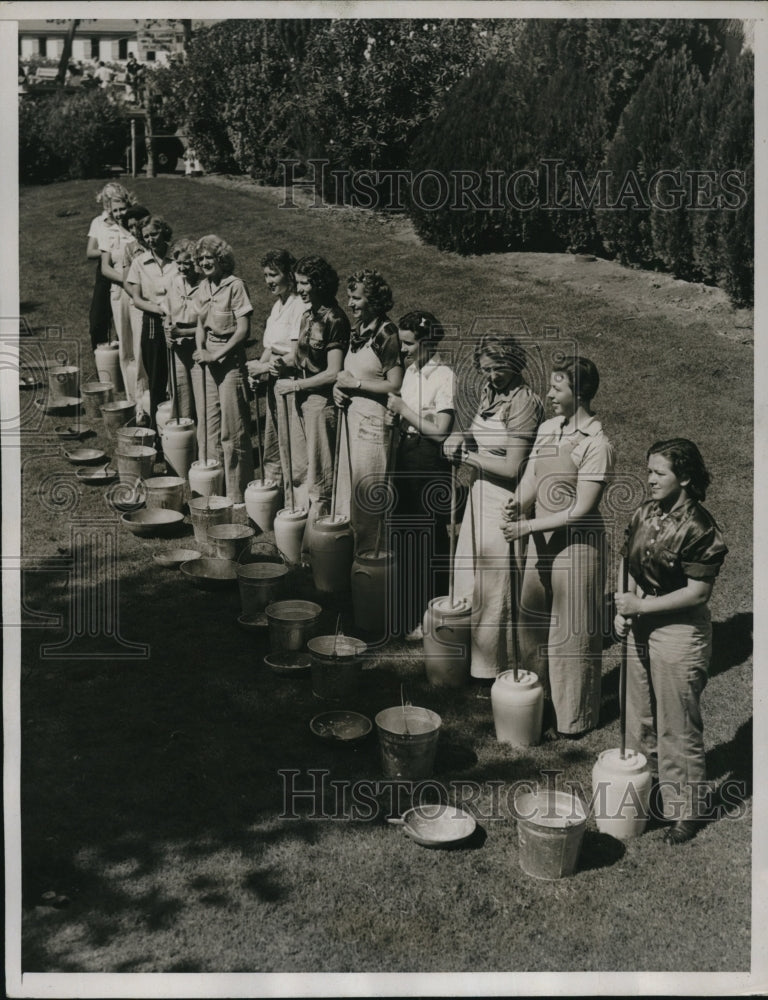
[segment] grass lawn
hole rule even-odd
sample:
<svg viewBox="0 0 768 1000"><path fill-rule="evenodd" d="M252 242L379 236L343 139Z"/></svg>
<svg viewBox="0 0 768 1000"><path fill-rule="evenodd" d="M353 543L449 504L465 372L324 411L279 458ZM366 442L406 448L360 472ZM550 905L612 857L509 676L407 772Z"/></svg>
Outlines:
<svg viewBox="0 0 768 1000"><path fill-rule="evenodd" d="M469 333L494 317L521 318L548 360L555 327L597 363L603 380L595 406L615 447L626 491L613 493L607 513L620 534L641 495L645 450L657 437L688 436L697 441L714 477L707 505L723 527L730 553L711 601L716 636L711 678L702 700L710 778L742 782L738 818L711 823L689 844L673 851L662 844L658 825L625 846L598 832L590 819L577 875L565 881L539 882L522 873L507 791L513 783L555 768L589 792L592 766L601 750L618 745L618 646L605 650L601 727L576 744L550 742L522 751L496 743L489 702L472 688L447 692L429 688L415 650L396 640L374 650L356 708L369 716L399 702L401 681L408 681L414 702L436 710L444 719L435 778L477 783L481 831L464 850L425 851L382 820L311 819L311 802L298 806L299 819L282 818L283 770L298 770L297 784L306 787L311 767L339 780L380 777L375 739L343 752L313 738L307 723L321 708L306 678L277 678L262 663L267 637L237 629L238 593L204 594L155 564L151 553L180 543L137 539L120 527L98 490L79 488L52 431L62 418L41 416L22 393L23 630L22 685L23 971L141 972L746 971L750 966L752 510L752 350L742 322L717 294L611 264L525 254L462 259L419 244L406 223L349 210L277 209L278 192L242 184L167 177L133 183L140 200L172 222L176 236L218 232L230 241L254 302L256 335L271 304L260 275L259 256L273 246L326 255L343 277L358 266L379 266L395 290L394 318L415 307L431 309L453 330L457 363L464 363ZM21 302L31 336L21 339L23 358L79 351L83 379L94 373L86 326L94 269L83 253L96 183L76 182L21 190ZM80 607L67 567L80 555L92 529L113 539L89 567L90 579L105 571L120 613L111 635L67 639L67 626ZM323 629L332 631L338 613L353 632L349 599L324 600ZM90 442L114 454L99 421ZM66 895L69 905L50 906L43 893ZM312 596L311 579L301 578L295 593ZM84 597L100 600L106 589L94 584ZM326 788L326 808L334 812L334 791Z"/></svg>

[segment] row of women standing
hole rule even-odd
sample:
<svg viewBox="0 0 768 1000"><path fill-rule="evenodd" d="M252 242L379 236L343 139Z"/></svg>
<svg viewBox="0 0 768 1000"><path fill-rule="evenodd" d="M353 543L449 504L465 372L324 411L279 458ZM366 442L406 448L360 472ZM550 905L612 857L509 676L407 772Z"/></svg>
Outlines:
<svg viewBox="0 0 768 1000"><path fill-rule="evenodd" d="M392 292L379 272L355 271L347 281L348 305L356 324L350 330L336 299L338 276L323 258L305 256L294 265L297 294L309 308L301 317L295 348L268 349L252 370L272 376L275 395L291 398L297 424L276 422L278 439L289 434L305 458L308 503L326 508L333 474L332 443L342 411L346 419L338 471L360 552L378 545L382 512L371 499L386 470L389 435L396 433L395 481L398 500L391 523L429 526L427 547L401 545L400 593L409 595L403 619L414 627L431 596L445 592L444 577L434 571L446 554L446 505L434 499L448 490L451 462L467 467L472 482L457 544L454 593L472 604L471 675L489 679L513 665L532 670L545 684L559 738L577 739L599 724L607 534L599 506L615 469L614 449L592 407L601 381L595 363L579 355L561 357L551 365L547 399L553 416L545 421L543 401L525 381L526 353L513 337L488 334L474 348L474 367L482 382L479 406L467 428L454 429L454 375L438 352L444 329L432 313L416 310L391 323ZM620 636L630 631L627 721L631 744L645 753L659 777L665 816L674 821L665 840L681 844L695 835L706 788L702 721L699 706L711 654L711 623L706 605L727 550L715 521L701 504L710 479L695 443L673 437L650 445L646 461L650 499L639 508L628 528L617 593L615 629ZM281 313L290 298L290 256L264 258L269 288L286 296L274 309ZM384 406L401 421L398 432L389 426Z"/></svg>
<svg viewBox="0 0 768 1000"><path fill-rule="evenodd" d="M197 419L199 451L223 463L227 496L242 504L246 486L253 478L249 394L245 369L245 349L253 311L244 282L234 275L235 262L231 247L217 235L172 241L172 227L162 218L148 212L121 184L107 184L99 196L104 212L90 224L87 255L100 259L90 313L92 347L109 338L111 318L119 348L120 365L127 399L135 403L137 423L156 427L158 405L166 399L170 375L181 416ZM111 317L104 310L105 283L108 292Z"/></svg>
<svg viewBox="0 0 768 1000"><path fill-rule="evenodd" d="M375 501L395 434L398 501L393 522L426 526L430 544L401 548L410 557L400 582L411 595L404 617L410 638L419 638L417 623L429 598L444 590L447 508L433 500L449 483L451 462L467 468L472 482L457 544L454 593L472 607L472 676L489 679L515 664L534 671L546 686L558 736L575 739L597 726L599 718L606 550L600 502L614 469L614 451L591 405L600 385L596 365L576 355L552 364L547 398L554 416L544 421L544 402L525 381L526 354L512 336L488 335L474 348L474 366L483 383L478 408L468 426L454 430L454 375L438 353L444 330L432 312L411 311L395 325L388 317L394 295L378 270L355 270L346 281L351 324L337 300L339 276L324 258L311 255L296 259L281 249L262 258L265 282L276 299L265 328L261 358L246 365L252 384L266 383L266 449L263 474L287 484L288 448L292 458L292 487L313 518L328 511L334 474L334 441L341 434L337 512L350 515L359 553L379 546L383 512ZM648 452L649 499L631 520L624 555L630 581L616 592L616 632L630 635L629 738L658 767L666 816L677 821L666 839L679 844L696 832L697 793L705 775L699 695L706 683L712 631L706 605L727 550L714 520L701 505L709 478L696 445L684 438L653 443ZM198 407L203 373L217 412L210 415L224 453L228 493L238 501L252 473L243 349L252 309L226 243L209 237L187 249L204 276L192 296L195 342L186 365ZM154 288L155 315L166 315L169 341L179 352L192 324ZM143 236L155 261L167 248L152 240L151 224ZM142 344L153 321L143 320Z"/></svg>

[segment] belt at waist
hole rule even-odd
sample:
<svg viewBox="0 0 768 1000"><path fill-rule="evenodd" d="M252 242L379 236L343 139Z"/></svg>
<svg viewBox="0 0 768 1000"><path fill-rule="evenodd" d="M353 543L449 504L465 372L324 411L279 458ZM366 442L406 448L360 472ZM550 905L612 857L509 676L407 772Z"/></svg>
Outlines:
<svg viewBox="0 0 768 1000"><path fill-rule="evenodd" d="M206 339L219 344L228 342L234 334L233 333L227 334L220 334L210 330L206 330L205 333Z"/></svg>
<svg viewBox="0 0 768 1000"><path fill-rule="evenodd" d="M195 329L197 326L197 322L195 321L193 322L175 322L174 325L179 329Z"/></svg>

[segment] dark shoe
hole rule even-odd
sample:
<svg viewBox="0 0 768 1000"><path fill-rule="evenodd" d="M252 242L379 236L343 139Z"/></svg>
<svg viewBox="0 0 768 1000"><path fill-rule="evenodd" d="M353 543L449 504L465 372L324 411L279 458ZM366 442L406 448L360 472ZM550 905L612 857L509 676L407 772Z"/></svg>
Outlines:
<svg viewBox="0 0 768 1000"><path fill-rule="evenodd" d="M576 741L581 739L591 730L586 730L576 733L565 733L558 730L556 733L557 739L563 739L572 741Z"/></svg>
<svg viewBox="0 0 768 1000"><path fill-rule="evenodd" d="M664 843L670 845L678 845L693 839L698 831L700 825L700 821L690 819L676 821L665 833L663 839Z"/></svg>

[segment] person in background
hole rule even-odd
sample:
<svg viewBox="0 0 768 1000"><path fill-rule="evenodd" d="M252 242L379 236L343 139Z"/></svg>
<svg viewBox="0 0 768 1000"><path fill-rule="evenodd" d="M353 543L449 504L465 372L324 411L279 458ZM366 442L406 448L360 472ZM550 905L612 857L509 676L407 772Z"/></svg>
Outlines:
<svg viewBox="0 0 768 1000"><path fill-rule="evenodd" d="M521 665L537 674L553 703L558 735L575 740L599 724L603 635L602 616L605 575L607 562L605 534L599 503L614 466L614 451L591 407L600 382L596 366L588 359L574 355L553 364L548 395L555 416L541 424L523 478L504 510L503 535L509 543L528 538L519 610Z"/></svg>
<svg viewBox="0 0 768 1000"><path fill-rule="evenodd" d="M171 358L173 362L173 376L171 387L175 384L179 417L196 418L192 373L194 366L193 355L196 347L197 313L194 300L201 276L197 269L195 257L196 241L188 237L174 242L169 254L176 265L176 272L169 278L167 299L169 311L164 323L167 347L171 350Z"/></svg>
<svg viewBox="0 0 768 1000"><path fill-rule="evenodd" d="M95 79L98 81L99 85L102 89L108 89L114 77L114 71L109 67L105 65L104 61L99 61L98 66L94 74Z"/></svg>
<svg viewBox="0 0 768 1000"><path fill-rule="evenodd" d="M163 320L169 311L167 294L170 280L176 272L176 266L168 252L172 231L170 225L159 216L150 216L143 225L142 233L147 249L133 257L125 282L126 287L136 306L143 313L141 343L141 356L149 387L149 408L150 426L157 429L156 417L158 405L166 399L168 368Z"/></svg>
<svg viewBox="0 0 768 1000"><path fill-rule="evenodd" d="M454 374L437 352L445 331L433 313L417 310L402 316L398 323L398 332L405 368L400 394L389 393L387 409L399 417L401 430L395 465L395 483L397 495L396 517L402 525L397 556L399 585L398 597L406 640L419 642L423 637L422 618L430 600L448 592L447 556L449 547L447 530L450 510L451 469L442 452L442 444L451 432L454 419ZM428 538L426 560L419 540L426 531Z"/></svg>
<svg viewBox="0 0 768 1000"><path fill-rule="evenodd" d="M337 405L346 407L347 434L342 438L337 488L339 511L349 515L354 533L356 552L372 551L375 547L381 515L370 502L377 483L384 478L389 451L390 435L396 432L387 417L387 394L400 391L403 376L398 329L386 314L393 304L393 294L383 275L372 268L353 272L348 279L348 306L355 322L343 368L336 380L334 399Z"/></svg>
<svg viewBox="0 0 768 1000"><path fill-rule="evenodd" d="M96 199L103 211L91 221L87 237L86 259L97 261L92 297L89 314L89 331L92 350L95 350L98 345L109 341L112 317L110 298L111 281L102 274L100 243L105 243L108 237L107 231L119 225L111 216L110 209L113 198L121 200L128 206L134 205L136 198L123 185L111 181L98 192Z"/></svg>
<svg viewBox="0 0 768 1000"><path fill-rule="evenodd" d="M141 68L136 59L135 54L131 51L128 58L125 69L126 75L126 100L136 104L137 101L137 81Z"/></svg>
<svg viewBox="0 0 768 1000"><path fill-rule="evenodd" d="M250 436L250 411L245 360L245 343L248 338L253 310L245 283L234 274L235 261L232 249L220 236L208 235L201 238L196 244L196 262L202 278L193 298L198 317L194 358L197 363L193 372L196 408L202 425L203 401L203 378L206 386L206 417L209 458L220 453L223 460L226 493L238 508L243 506L245 488L253 478L253 457ZM202 432L198 437L202 445Z"/></svg>
<svg viewBox="0 0 768 1000"><path fill-rule="evenodd" d="M282 422L278 417L275 384L278 377L289 368L296 368L296 350L302 318L309 307L297 293L294 274L295 258L286 250L271 250L261 258L265 284L275 300L265 326L262 342L262 353L259 359L247 362L248 375L252 383L265 382L265 424L263 477L282 484L282 473L278 427Z"/></svg>
<svg viewBox="0 0 768 1000"><path fill-rule="evenodd" d="M342 366L350 335L350 322L336 300L339 283L338 274L324 258L308 254L295 263L296 288L304 306L295 353L295 366L291 368L289 359L275 386L276 396L288 397L288 428L278 399L278 411L281 454L285 482L288 470L285 442L289 432L292 450L293 480L298 504L307 504L308 514L305 547L308 543L310 526L318 516L328 512L332 493L334 449L338 418L333 403L333 385Z"/></svg>
<svg viewBox="0 0 768 1000"><path fill-rule="evenodd" d="M478 410L467 430L454 431L443 444L446 457L469 468L472 483L460 530L455 553L454 595L471 604L471 677L487 683L499 673L516 666L513 626L513 597L509 547L501 532L503 508L517 486L543 413L542 401L522 378L527 354L513 336L487 333L474 347L474 366L484 379Z"/></svg>
<svg viewBox="0 0 768 1000"><path fill-rule="evenodd" d="M628 744L645 755L658 776L664 816L673 823L663 836L666 844L677 845L692 839L709 811L700 698L707 681L712 645L712 630L708 604L715 581L728 551L717 523L702 505L711 479L696 444L685 438L656 441L647 452L649 499L637 509L627 530L616 595L615 629L620 637L627 636L627 664L626 717ZM623 590L623 563L628 563L629 587Z"/></svg>

